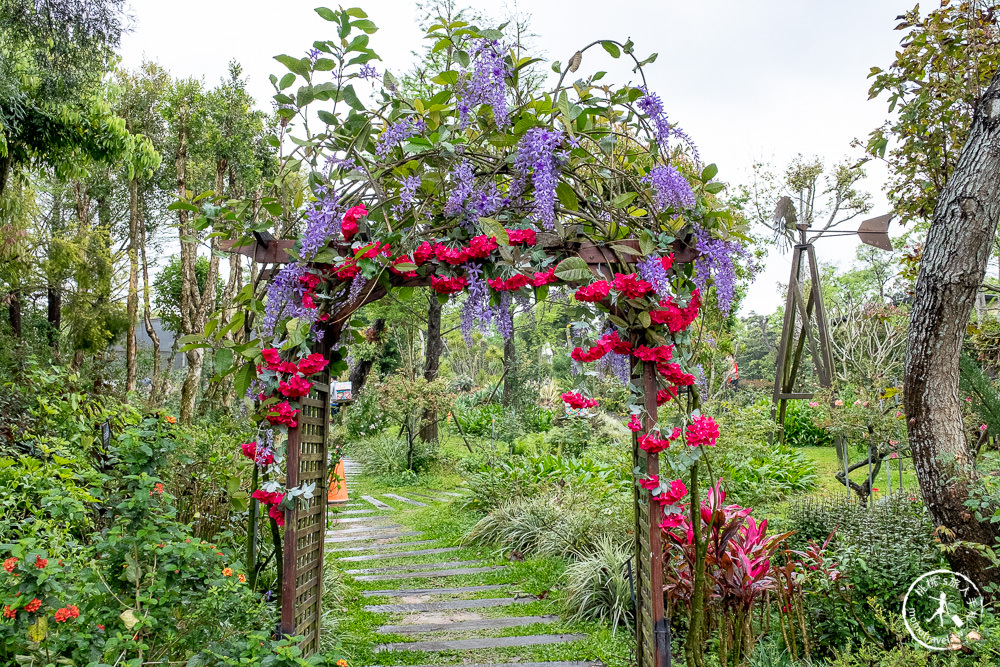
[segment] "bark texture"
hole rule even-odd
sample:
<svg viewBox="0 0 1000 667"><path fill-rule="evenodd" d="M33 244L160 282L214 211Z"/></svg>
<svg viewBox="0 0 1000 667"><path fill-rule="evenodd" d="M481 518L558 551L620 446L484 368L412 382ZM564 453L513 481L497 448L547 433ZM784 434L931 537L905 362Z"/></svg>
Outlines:
<svg viewBox="0 0 1000 667"><path fill-rule="evenodd" d="M967 326L987 264L1000 213L1000 76L995 78L977 107L970 133L955 169L937 202L918 274L908 336L904 378L908 434L922 495L943 538L960 542L958 547L947 555L952 568L969 576L981 589L990 581L1000 581L1000 570L990 570L988 561L972 547L961 546L961 542L993 545L996 535L990 524L978 522L964 505L976 475L974 456L963 427L959 394L959 358Z"/></svg>
<svg viewBox="0 0 1000 667"><path fill-rule="evenodd" d="M430 382L436 379L438 375L442 350L441 327L442 304L438 300L435 294L430 294L428 300L429 304L428 311L427 339L426 343L424 379ZM428 409L424 411L420 433L420 438L425 442L436 442L438 438L438 416L436 410Z"/></svg>
<svg viewBox="0 0 1000 667"><path fill-rule="evenodd" d="M130 393L136 390L137 382L137 336L136 331L138 315L138 280L139 264L138 260L139 226L139 183L135 177L129 180L129 243L128 247L129 269L129 283L127 295L127 310L128 326L126 338L126 392Z"/></svg>

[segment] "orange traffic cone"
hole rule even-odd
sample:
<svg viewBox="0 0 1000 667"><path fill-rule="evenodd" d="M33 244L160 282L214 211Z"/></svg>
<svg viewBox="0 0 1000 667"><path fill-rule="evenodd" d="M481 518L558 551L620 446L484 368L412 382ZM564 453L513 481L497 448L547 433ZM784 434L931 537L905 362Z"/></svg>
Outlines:
<svg viewBox="0 0 1000 667"><path fill-rule="evenodd" d="M334 503L339 504L348 502L348 493L343 459L340 459L336 465L332 476L331 477L328 493L328 503Z"/></svg>

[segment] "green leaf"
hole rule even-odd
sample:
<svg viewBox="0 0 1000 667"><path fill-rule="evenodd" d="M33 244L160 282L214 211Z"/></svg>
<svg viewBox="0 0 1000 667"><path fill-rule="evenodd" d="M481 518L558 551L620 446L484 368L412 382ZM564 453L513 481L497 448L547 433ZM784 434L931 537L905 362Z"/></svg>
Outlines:
<svg viewBox="0 0 1000 667"><path fill-rule="evenodd" d="M234 391L236 396L243 397L251 383L256 377L256 368L254 363L247 363L241 367L234 377Z"/></svg>
<svg viewBox="0 0 1000 667"><path fill-rule="evenodd" d="M546 301L549 291L549 285L543 285L535 288L536 302Z"/></svg>
<svg viewBox="0 0 1000 667"><path fill-rule="evenodd" d="M359 111L363 111L365 107L364 106L357 96L352 84L348 84L342 91L343 98L349 106Z"/></svg>
<svg viewBox="0 0 1000 667"><path fill-rule="evenodd" d="M405 286L397 289L395 293L399 300L405 302L410 300L414 297L415 288L409 286Z"/></svg>
<svg viewBox="0 0 1000 667"><path fill-rule="evenodd" d="M712 194L716 194L720 192L725 188L725 184L720 182L715 182L705 185L705 191Z"/></svg>
<svg viewBox="0 0 1000 667"><path fill-rule="evenodd" d="M656 243L651 234L648 230L643 230L639 236L639 240L640 250L643 255L650 255L654 253L656 249Z"/></svg>
<svg viewBox="0 0 1000 667"><path fill-rule="evenodd" d="M231 349L227 348L221 348L216 351L214 359L215 369L215 373L223 373L231 367L233 363L233 354Z"/></svg>
<svg viewBox="0 0 1000 667"><path fill-rule="evenodd" d="M336 66L336 61L330 58L318 58L313 66L314 71L332 71Z"/></svg>
<svg viewBox="0 0 1000 667"><path fill-rule="evenodd" d="M503 39L503 34L500 30L494 29L484 29L479 32L480 36L489 40L496 40L498 41Z"/></svg>
<svg viewBox="0 0 1000 667"><path fill-rule="evenodd" d="M367 13L363 10L355 7L346 9L345 12L347 15L355 18L359 18L363 19L368 17Z"/></svg>
<svg viewBox="0 0 1000 667"><path fill-rule="evenodd" d="M288 68L292 72L308 79L310 71L310 64L308 58L295 58L285 54L273 57Z"/></svg>
<svg viewBox="0 0 1000 667"><path fill-rule="evenodd" d="M365 19L354 21L350 24L368 34L372 34L378 30L377 26L373 21Z"/></svg>
<svg viewBox="0 0 1000 667"><path fill-rule="evenodd" d="M701 175L701 180L706 183L710 181L716 176L718 172L718 168L716 164L712 163L705 167Z"/></svg>
<svg viewBox="0 0 1000 667"><path fill-rule="evenodd" d="M328 21L336 21L337 19L336 13L328 8L324 7L319 7L315 9L316 13L323 18Z"/></svg>
<svg viewBox="0 0 1000 667"><path fill-rule="evenodd" d="M619 58L621 54L618 45L611 41L602 41L601 44L604 49L614 58Z"/></svg>
<svg viewBox="0 0 1000 667"><path fill-rule="evenodd" d="M633 191L634 192L625 192L613 198L612 205L616 208L622 208L630 204L638 195L638 193Z"/></svg>
<svg viewBox="0 0 1000 667"><path fill-rule="evenodd" d="M417 265L412 263L406 262L402 262L394 265L393 266L397 271L404 272L416 271L418 267Z"/></svg>
<svg viewBox="0 0 1000 667"><path fill-rule="evenodd" d="M452 70L448 70L440 73L431 79L432 82L442 85L453 85L457 82L459 77L458 72Z"/></svg>
<svg viewBox="0 0 1000 667"><path fill-rule="evenodd" d="M337 125L337 120L336 116L332 113L328 111L324 110L317 111L317 115L321 121L329 125Z"/></svg>
<svg viewBox="0 0 1000 667"><path fill-rule="evenodd" d="M295 74L291 72L287 72L281 79L278 85L280 90L284 90L291 86L294 82L296 78Z"/></svg>
<svg viewBox="0 0 1000 667"><path fill-rule="evenodd" d="M569 282L576 282L591 279L593 276L585 260L579 257L568 257L560 262L555 269L555 276L561 280Z"/></svg>
<svg viewBox="0 0 1000 667"><path fill-rule="evenodd" d="M575 211L579 209L579 202L576 193L570 185L564 181L560 181L556 188L556 193L559 200L568 210Z"/></svg>
<svg viewBox="0 0 1000 667"><path fill-rule="evenodd" d="M179 200L172 203L168 206L168 210L184 210L188 211L199 212L200 210L198 207L188 202L181 200Z"/></svg>
<svg viewBox="0 0 1000 667"><path fill-rule="evenodd" d="M479 224L480 228L487 237L495 237L499 245L505 246L509 246L509 237L502 223L492 218L486 217L479 217Z"/></svg>

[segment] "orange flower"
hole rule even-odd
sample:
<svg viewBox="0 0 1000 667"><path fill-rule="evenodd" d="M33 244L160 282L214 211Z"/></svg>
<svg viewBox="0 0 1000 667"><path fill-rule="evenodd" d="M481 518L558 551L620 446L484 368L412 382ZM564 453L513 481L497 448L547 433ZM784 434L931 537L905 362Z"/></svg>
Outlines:
<svg viewBox="0 0 1000 667"><path fill-rule="evenodd" d="M33 598L30 602L25 605L24 609L29 613L33 613L39 609L41 605L41 601L37 598Z"/></svg>
<svg viewBox="0 0 1000 667"><path fill-rule="evenodd" d="M347 667L347 661L343 659L341 659L336 662L337 667Z"/></svg>
<svg viewBox="0 0 1000 667"><path fill-rule="evenodd" d="M239 574L238 575L238 579L240 583L246 583L247 579L245 574L241 573Z"/></svg>
<svg viewBox="0 0 1000 667"><path fill-rule="evenodd" d="M164 418L167 423L171 424L175 424L177 420L174 416L170 415L166 415Z"/></svg>
<svg viewBox="0 0 1000 667"><path fill-rule="evenodd" d="M227 567L225 568L224 568L222 572L224 576L229 577L233 575L233 571L231 568Z"/></svg>

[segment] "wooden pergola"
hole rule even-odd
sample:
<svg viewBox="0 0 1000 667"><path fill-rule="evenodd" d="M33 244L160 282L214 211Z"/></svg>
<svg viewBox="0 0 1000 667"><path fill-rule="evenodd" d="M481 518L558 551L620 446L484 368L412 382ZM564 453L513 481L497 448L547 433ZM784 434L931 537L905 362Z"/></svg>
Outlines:
<svg viewBox="0 0 1000 667"><path fill-rule="evenodd" d="M319 643L327 501L326 493L317 493L311 500L298 502L288 514L284 530L280 631L287 636L304 636L301 646L307 656L318 651ZM669 622L665 615L663 581L662 507L634 484L636 626L637 662L640 667L665 667L670 663ZM316 380L309 395L301 399L302 409L298 426L287 431L287 488L314 482L321 490L327 481L332 383L328 369ZM612 264L629 264L640 248L637 240L627 239L604 245L587 242L568 242L551 233L538 233L536 242L555 258L581 257L595 274L612 279ZM324 324L324 335L316 351L328 357L354 311L385 296L391 287L430 287L430 275L408 278L387 271L381 280L374 278L367 281L354 301L342 304ZM260 264L288 264L296 240L271 240L259 237L246 245L231 241L221 242L222 250L245 255ZM655 430L657 422L657 374L655 362L632 362L632 383L642 387L645 409L644 432ZM659 456L642 451L633 433L632 452L633 466L651 477L659 474ZM694 261L696 250L679 242L675 244L675 265ZM355 254L348 244L331 246L346 257ZM629 337L634 345L640 343L641 330L632 330Z"/></svg>

